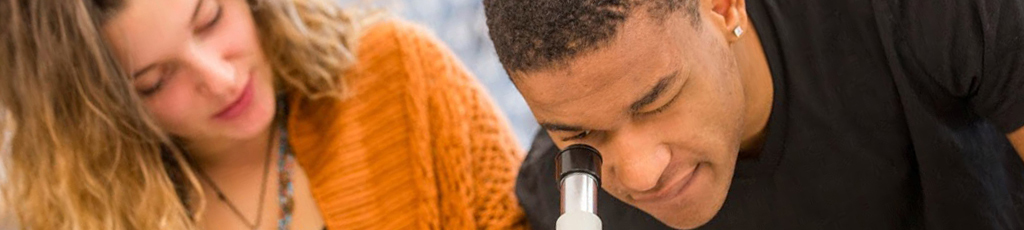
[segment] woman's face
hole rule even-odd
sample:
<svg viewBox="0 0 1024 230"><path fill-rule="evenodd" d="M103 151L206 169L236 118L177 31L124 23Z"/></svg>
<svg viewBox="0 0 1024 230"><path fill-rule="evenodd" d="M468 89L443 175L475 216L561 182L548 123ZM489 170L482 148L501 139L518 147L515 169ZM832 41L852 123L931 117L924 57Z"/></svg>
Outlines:
<svg viewBox="0 0 1024 230"><path fill-rule="evenodd" d="M261 48L249 5L243 0L128 0L124 8L104 25L103 31L119 60L132 76L134 88L144 100L146 106L164 130L193 144L209 146L237 140L248 140L257 137L268 129L274 115L275 101L271 69Z"/></svg>

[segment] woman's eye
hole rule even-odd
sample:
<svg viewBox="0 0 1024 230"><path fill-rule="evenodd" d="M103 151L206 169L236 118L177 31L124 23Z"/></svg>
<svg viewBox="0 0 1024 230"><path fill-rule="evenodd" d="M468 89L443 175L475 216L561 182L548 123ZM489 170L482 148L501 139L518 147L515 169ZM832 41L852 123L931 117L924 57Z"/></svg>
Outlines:
<svg viewBox="0 0 1024 230"><path fill-rule="evenodd" d="M156 83L152 84L152 86L147 87L143 89L139 90L139 92L142 96L146 97L151 96L160 90L163 85L163 81L162 79L158 79Z"/></svg>
<svg viewBox="0 0 1024 230"><path fill-rule="evenodd" d="M157 93L165 86L166 82L172 78L177 72L177 66L173 64L163 64L156 71L152 72L147 76L142 76L138 79L136 79L136 85L143 86L137 89L141 96L147 97Z"/></svg>
<svg viewBox="0 0 1024 230"><path fill-rule="evenodd" d="M215 27L222 17L223 15L223 7L219 5L218 5L213 17L208 22L196 29L197 32L200 33L207 31Z"/></svg>

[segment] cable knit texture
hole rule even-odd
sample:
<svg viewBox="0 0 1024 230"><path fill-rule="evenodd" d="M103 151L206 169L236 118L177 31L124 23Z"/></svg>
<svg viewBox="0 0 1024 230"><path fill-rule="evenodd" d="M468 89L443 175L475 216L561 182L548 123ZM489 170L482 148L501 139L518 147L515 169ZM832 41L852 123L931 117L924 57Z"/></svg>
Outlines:
<svg viewBox="0 0 1024 230"><path fill-rule="evenodd" d="M525 229L526 222L513 193L515 173L522 156L507 123L479 84L454 57L451 52L421 28L396 20L389 20L370 27L361 38L357 49L358 63L342 76L348 87L348 97L344 100L327 99L311 100L293 95L288 126L291 144L299 163L306 170L313 195L329 229Z"/></svg>

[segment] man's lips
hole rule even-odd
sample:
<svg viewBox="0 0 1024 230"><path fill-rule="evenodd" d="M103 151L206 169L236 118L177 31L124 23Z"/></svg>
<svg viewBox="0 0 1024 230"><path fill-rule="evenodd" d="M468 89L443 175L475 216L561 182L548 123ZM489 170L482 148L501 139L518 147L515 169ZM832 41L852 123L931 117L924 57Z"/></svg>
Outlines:
<svg viewBox="0 0 1024 230"><path fill-rule="evenodd" d="M248 108L253 98L253 78L250 78L242 92L235 101L230 104L223 109L214 116L214 118L221 119L230 119L238 116Z"/></svg>
<svg viewBox="0 0 1024 230"><path fill-rule="evenodd" d="M700 167L700 164L696 165L685 174L672 178L675 180L670 180L663 183L653 189L647 191L630 194L629 197L635 201L640 202L655 202L662 201L673 198L684 191L692 183L697 172Z"/></svg>

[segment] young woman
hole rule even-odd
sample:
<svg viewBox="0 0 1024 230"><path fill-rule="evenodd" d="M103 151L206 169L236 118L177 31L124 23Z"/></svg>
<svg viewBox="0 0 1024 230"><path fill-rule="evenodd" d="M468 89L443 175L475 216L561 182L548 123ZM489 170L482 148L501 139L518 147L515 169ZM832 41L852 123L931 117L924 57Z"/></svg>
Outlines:
<svg viewBox="0 0 1024 230"><path fill-rule="evenodd" d="M511 191L520 155L508 127L483 90L450 53L419 28L394 20L379 20L372 24L344 12L329 0L80 0L74 1L0 0L0 70L1 130L8 130L10 141L2 156L7 179L3 184L4 199L23 229L521 229L524 218Z"/></svg>

